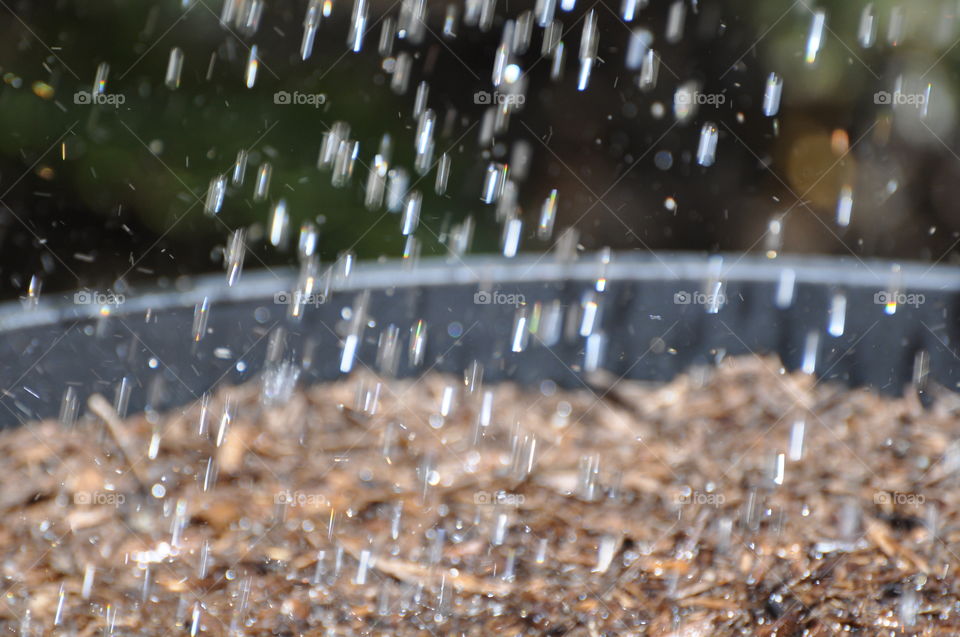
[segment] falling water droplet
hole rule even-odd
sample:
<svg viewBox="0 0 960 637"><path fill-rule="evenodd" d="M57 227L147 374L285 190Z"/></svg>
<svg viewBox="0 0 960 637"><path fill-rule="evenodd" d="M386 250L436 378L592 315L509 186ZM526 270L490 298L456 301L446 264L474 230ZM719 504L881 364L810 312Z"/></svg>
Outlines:
<svg viewBox="0 0 960 637"><path fill-rule="evenodd" d="M210 558L210 545L209 540L205 539L202 544L200 552L197 575L198 579L203 580L206 578L211 559Z"/></svg>
<svg viewBox="0 0 960 637"><path fill-rule="evenodd" d="M580 67L577 89L582 92L587 88L591 72L593 67L596 62L599 39L598 28L598 18L595 10L591 9L587 14L585 18L581 36L579 53Z"/></svg>
<svg viewBox="0 0 960 637"><path fill-rule="evenodd" d="M603 332L597 331L587 337L584 349L584 370L587 372L595 372L601 367L607 343L607 337Z"/></svg>
<svg viewBox="0 0 960 637"><path fill-rule="evenodd" d="M502 84L504 72L509 60L509 46L505 43L501 43L496 50L494 57L493 68L491 77L492 85L497 88ZM512 21L507 21L504 29L513 24Z"/></svg>
<svg viewBox="0 0 960 637"><path fill-rule="evenodd" d="M349 33L347 43L353 53L359 53L362 48L368 17L368 7L367 0L355 0L351 17Z"/></svg>
<svg viewBox="0 0 960 637"><path fill-rule="evenodd" d="M375 210L382 206L387 183L387 177L389 169L388 161L382 153L378 153L375 157L368 174L364 203L365 207L369 210Z"/></svg>
<svg viewBox="0 0 960 637"><path fill-rule="evenodd" d="M536 0L534 11L536 17L537 25L542 28L546 28L553 22L556 8L556 0Z"/></svg>
<svg viewBox="0 0 960 637"><path fill-rule="evenodd" d="M456 396L456 387L452 385L446 385L442 391L439 412L444 418L448 417L452 412L454 408Z"/></svg>
<svg viewBox="0 0 960 637"><path fill-rule="evenodd" d="M668 15L665 36L666 41L671 44L676 44L682 40L686 14L686 8L684 0L675 0L671 6Z"/></svg>
<svg viewBox="0 0 960 637"><path fill-rule="evenodd" d="M635 18L639 10L646 7L649 0L623 0L621 6L621 10L620 14L624 22L627 23L632 22Z"/></svg>
<svg viewBox="0 0 960 637"><path fill-rule="evenodd" d="M920 599L916 590L911 585L905 585L904 590L898 604L898 616L903 627L910 628L916 625L918 615L920 608Z"/></svg>
<svg viewBox="0 0 960 637"><path fill-rule="evenodd" d="M859 43L862 48L871 48L875 43L877 31L877 21L874 4L870 1L863 9L860 18L857 37Z"/></svg>
<svg viewBox="0 0 960 637"><path fill-rule="evenodd" d="M242 185L244 181L248 159L248 153L246 149L241 149L237 155L232 173L232 183L235 185Z"/></svg>
<svg viewBox="0 0 960 637"><path fill-rule="evenodd" d="M114 409L120 418L125 418L127 414L130 397L131 397L133 384L130 378L125 376L116 385L114 400L113 405Z"/></svg>
<svg viewBox="0 0 960 637"><path fill-rule="evenodd" d="M780 309L786 309L791 306L794 298L796 277L795 271L789 268L781 270L778 282L775 299L776 306Z"/></svg>
<svg viewBox="0 0 960 637"><path fill-rule="evenodd" d="M327 170L333 168L340 146L350 136L350 127L346 122L340 121L336 121L322 136L321 146L317 166L320 170Z"/></svg>
<svg viewBox="0 0 960 637"><path fill-rule="evenodd" d="M656 51L649 49L644 56L640 73L637 79L638 86L645 91L650 91L656 87L659 73L660 62L660 58Z"/></svg>
<svg viewBox="0 0 960 637"><path fill-rule="evenodd" d="M455 257L461 257L469 252L472 244L474 229L474 221L472 216L467 216L462 223L455 225L452 229L448 248L451 255Z"/></svg>
<svg viewBox="0 0 960 637"><path fill-rule="evenodd" d="M265 0L249 0L241 4L242 11L237 16L235 24L245 35L250 36L255 35L259 27L265 5Z"/></svg>
<svg viewBox="0 0 960 637"><path fill-rule="evenodd" d="M245 84L248 89L252 89L256 82L257 73L259 65L258 46L254 44L250 49L246 67L245 78Z"/></svg>
<svg viewBox="0 0 960 637"><path fill-rule="evenodd" d="M507 180L508 169L506 164L491 162L487 167L485 174L481 195L481 201L487 204L493 204L498 200L503 192L504 186Z"/></svg>
<svg viewBox="0 0 960 637"><path fill-rule="evenodd" d="M213 215L219 214L225 199L227 184L226 176L222 175L218 175L212 179L206 196L204 209L206 213Z"/></svg>
<svg viewBox="0 0 960 637"><path fill-rule="evenodd" d="M905 13L903 7L896 5L891 8L887 34L887 43L894 47L898 46L903 38L905 22Z"/></svg>
<svg viewBox="0 0 960 637"><path fill-rule="evenodd" d="M527 345L529 336L528 323L528 311L525 306L517 309L512 330L511 343L511 352L520 352L524 351Z"/></svg>
<svg viewBox="0 0 960 637"><path fill-rule="evenodd" d="M539 222L537 229L537 237L542 240L548 240L552 237L556 220L558 207L558 193L557 189L552 189L549 195L544 201L541 207Z"/></svg>
<svg viewBox="0 0 960 637"><path fill-rule="evenodd" d="M404 204L401 220L401 234L405 236L413 234L419 225L422 201L422 197L419 191L414 190L409 193Z"/></svg>
<svg viewBox="0 0 960 637"><path fill-rule="evenodd" d="M203 338L207 331L207 326L209 318L210 308L210 298L205 296L201 302L196 304L195 308L192 331L193 342L198 342Z"/></svg>
<svg viewBox="0 0 960 637"><path fill-rule="evenodd" d="M361 551L358 562L357 571L353 582L355 585L362 586L366 584L367 580L367 574L369 569L372 565L372 553L368 548Z"/></svg>
<svg viewBox="0 0 960 637"><path fill-rule="evenodd" d="M447 39L455 39L457 36L459 17L459 7L455 4L452 3L447 5L443 28L443 37Z"/></svg>
<svg viewBox="0 0 960 637"><path fill-rule="evenodd" d="M227 273L227 282L228 286L232 286L236 284L240 277L242 271L246 248L245 240L246 230L241 228L234 231L231 235L225 252Z"/></svg>
<svg viewBox="0 0 960 637"><path fill-rule="evenodd" d="M902 270L900 264L893 264L890 279L885 292L878 295L876 299L884 303L884 312L888 315L892 316L896 313L898 305L898 301L902 291Z"/></svg>
<svg viewBox="0 0 960 637"><path fill-rule="evenodd" d="M222 27L228 27L229 24L235 20L238 12L239 4L239 0L225 0L222 7L219 20Z"/></svg>
<svg viewBox="0 0 960 637"><path fill-rule="evenodd" d="M507 221L504 227L502 237L502 253L504 257L509 258L515 257L519 251L519 247L523 228L523 219L515 218Z"/></svg>
<svg viewBox="0 0 960 637"><path fill-rule="evenodd" d="M420 318L411 328L408 353L410 366L415 368L421 366L423 362L426 348L427 326L426 322Z"/></svg>
<svg viewBox="0 0 960 637"><path fill-rule="evenodd" d="M430 170L433 159L434 147L434 141L433 139L436 122L436 115L432 109L426 109L420 116L417 129L415 147L416 152L415 161L415 170L420 175L424 175Z"/></svg>
<svg viewBox="0 0 960 637"><path fill-rule="evenodd" d="M420 118L426 109L429 95L429 84L425 81L421 81L418 85L414 101L413 116L415 119Z"/></svg>
<svg viewBox="0 0 960 637"><path fill-rule="evenodd" d="M359 155L359 142L354 140L344 140L340 144L335 157L331 178L331 184L337 188L342 188L347 186L351 180L355 164Z"/></svg>
<svg viewBox="0 0 960 637"><path fill-rule="evenodd" d="M303 22L303 33L300 50L301 59L306 60L311 56L317 31L321 22L322 14L322 4L321 0L310 0Z"/></svg>
<svg viewBox="0 0 960 637"><path fill-rule="evenodd" d="M563 41L557 41L556 45L553 48L550 73L550 77L553 82L558 82L562 79L566 53L566 47Z"/></svg>
<svg viewBox="0 0 960 637"><path fill-rule="evenodd" d="M584 295L581 301L581 319L579 329L579 335L586 338L594 332L598 324L600 306L599 301L599 296L594 290L588 290Z"/></svg>
<svg viewBox="0 0 960 637"><path fill-rule="evenodd" d="M42 280L37 274L33 274L30 279L27 290L27 295L24 301L24 308L30 310L38 307L40 296L42 289Z"/></svg>
<svg viewBox="0 0 960 637"><path fill-rule="evenodd" d="M812 375L816 370L820 336L817 331L811 330L806 335L803 353L801 368L804 373Z"/></svg>
<svg viewBox="0 0 960 637"><path fill-rule="evenodd" d="M101 95L105 94L110 68L109 63L103 62L98 65L92 91L93 95Z"/></svg>
<svg viewBox="0 0 960 637"><path fill-rule="evenodd" d="M842 227L848 227L851 220L853 205L853 194L852 187L844 184L841 188L836 210L836 220L838 225Z"/></svg>
<svg viewBox="0 0 960 637"><path fill-rule="evenodd" d="M89 599L91 594L96 572L96 567L92 564L87 564L85 568L81 591L81 595L82 599L87 600Z"/></svg>
<svg viewBox="0 0 960 637"><path fill-rule="evenodd" d="M921 392L925 391L928 382L930 367L930 357L928 351L921 349L915 353L914 360L912 378L912 382L917 391Z"/></svg>
<svg viewBox="0 0 960 637"><path fill-rule="evenodd" d="M770 117L774 117L779 112L782 94L783 80L777 73L770 73L766 81L763 99L763 111L765 116Z"/></svg>
<svg viewBox="0 0 960 637"><path fill-rule="evenodd" d="M68 386L65 391L62 398L59 415L59 423L63 426L68 427L72 427L76 422L79 411L79 401L76 390L73 386Z"/></svg>
<svg viewBox="0 0 960 637"><path fill-rule="evenodd" d="M562 24L559 20L553 20L546 26L542 37L541 56L546 57L553 55L555 48L560 44L563 33Z"/></svg>
<svg viewBox="0 0 960 637"><path fill-rule="evenodd" d="M644 59L653 43L653 34L649 30L642 28L632 29L627 47L625 66L629 70L636 71L642 67ZM626 0L626 2L636 2L636 0Z"/></svg>
<svg viewBox="0 0 960 637"><path fill-rule="evenodd" d="M785 454L781 453L777 453L774 458L772 470L772 482L778 486L782 486L785 478Z"/></svg>
<svg viewBox="0 0 960 637"><path fill-rule="evenodd" d="M776 215L769 221L765 241L765 251L767 258L774 259L779 255L783 245L783 215Z"/></svg>
<svg viewBox="0 0 960 637"><path fill-rule="evenodd" d="M401 95L405 94L408 88L412 73L413 63L413 57L406 52L401 52L396 58L392 69L391 88L395 94Z"/></svg>
<svg viewBox="0 0 960 637"><path fill-rule="evenodd" d="M699 83L695 81L689 81L678 86L674 94L673 105L673 112L676 119L679 123L685 123L691 120L696 115L698 108L697 96L700 89Z"/></svg>
<svg viewBox="0 0 960 637"><path fill-rule="evenodd" d="M255 201L264 201L268 196L272 174L272 166L269 162L265 162L259 167L255 184L253 197Z"/></svg>
<svg viewBox="0 0 960 637"><path fill-rule="evenodd" d="M452 159L448 153L443 153L438 163L435 185L435 193L441 196L445 194L446 192L450 175Z"/></svg>
<svg viewBox="0 0 960 637"><path fill-rule="evenodd" d="M528 51L532 35L533 19L533 13L529 10L525 10L520 13L517 18L511 48L513 55L522 56Z"/></svg>
<svg viewBox="0 0 960 637"><path fill-rule="evenodd" d="M367 321L367 308L369 304L369 291L364 291L357 298L353 308L353 312L343 346L340 363L340 373L349 373L353 369L359 347L363 340L363 335Z"/></svg>
<svg viewBox="0 0 960 637"><path fill-rule="evenodd" d="M714 165L718 141L718 130L716 125L711 122L707 122L702 126L697 152L697 163L702 166L707 167Z"/></svg>
<svg viewBox="0 0 960 637"><path fill-rule="evenodd" d="M175 47L170 50L165 78L165 84L169 89L174 90L179 88L181 80L181 76L184 59L183 50L177 47Z"/></svg>
<svg viewBox="0 0 960 637"><path fill-rule="evenodd" d="M805 61L807 65L812 65L816 63L818 55L822 47L824 32L826 25L826 14L824 10L818 9L813 13L805 51Z"/></svg>
<svg viewBox="0 0 960 637"><path fill-rule="evenodd" d="M201 608L200 602L195 602L193 606L191 619L190 636L195 637L198 633L200 628Z"/></svg>
<svg viewBox="0 0 960 637"><path fill-rule="evenodd" d="M828 332L835 337L839 337L843 335L845 326L846 302L846 296L841 293L833 295L829 312Z"/></svg>
<svg viewBox="0 0 960 637"><path fill-rule="evenodd" d="M58 594L58 601L53 624L56 626L60 626L62 622L63 612L66 596L65 585L61 583Z"/></svg>
<svg viewBox="0 0 960 637"><path fill-rule="evenodd" d="M803 457L803 447L805 431L805 421L802 419L797 419L792 425L790 433L789 446L788 452L789 458L792 462L799 462Z"/></svg>
<svg viewBox="0 0 960 637"><path fill-rule="evenodd" d="M274 207L272 211L269 226L269 243L276 248L285 247L287 242L289 227L289 215L285 199L280 199Z"/></svg>
<svg viewBox="0 0 960 637"><path fill-rule="evenodd" d="M605 573L609 568L615 555L615 550L617 546L617 539L610 535L606 535L601 538L598 548L597 563L592 572L596 573Z"/></svg>
<svg viewBox="0 0 960 637"><path fill-rule="evenodd" d="M316 226L310 222L306 222L301 226L298 244L298 258L302 261L312 256L316 253L319 236L319 232Z"/></svg>
<svg viewBox="0 0 960 637"><path fill-rule="evenodd" d="M591 501L595 499L599 485L599 473L600 459L598 455L593 454L591 455L585 455L580 458L579 467L578 483L576 492L579 497L586 501Z"/></svg>
<svg viewBox="0 0 960 637"><path fill-rule="evenodd" d="M389 212L400 212L404 204L410 181L409 175L405 169L397 167L389 170L387 174L386 207Z"/></svg>

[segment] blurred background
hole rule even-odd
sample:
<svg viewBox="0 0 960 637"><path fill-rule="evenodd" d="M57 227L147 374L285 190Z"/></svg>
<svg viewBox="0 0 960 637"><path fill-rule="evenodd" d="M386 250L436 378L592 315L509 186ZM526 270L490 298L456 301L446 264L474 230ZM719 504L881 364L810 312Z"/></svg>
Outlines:
<svg viewBox="0 0 960 637"><path fill-rule="evenodd" d="M489 163L508 163L516 189L515 217L524 220L521 251L549 251L563 228L574 226L584 249L728 251L838 254L940 263L957 261L960 218L960 165L957 118L960 1L671 0L578 2L555 9L566 59L543 53L544 30L533 20L530 44L510 59L522 73L523 105L511 113L506 129L489 135L483 120L495 107L485 102L507 18L522 24L543 5L500 0L488 23L468 17L488 2L371 2L359 53L347 44L356 5L350 0L313 4L307 0L24 1L0 0L0 299L16 299L40 284L44 292L85 288L126 292L145 286L173 285L179 276L221 271L230 232L245 227L246 269L295 264L300 226L315 223L320 257L327 262L347 250L366 260L403 254L400 214L364 204L367 179L385 132L392 139L391 168L403 166L423 198L417 242L421 256L447 254L453 228L473 217L472 252L498 253L503 249L496 209L480 200ZM359 144L349 183L333 186L330 171L317 168L323 137L340 121ZM434 164L422 178L414 169L415 97L422 81L430 87L426 103L436 114ZM212 179L232 175L240 150L248 154L243 184L228 178L218 213L206 210ZM582 32L595 19L598 37L587 87L578 91ZM628 61L630 41L649 43L659 60L654 82ZM698 146L706 122L714 123L718 138L715 163L698 164ZM556 233L536 236L541 205L557 189ZM322 13L311 54L302 60L303 24L311 6ZM287 237L277 247L269 241L271 220L281 199L289 216ZM441 195L434 189L436 161L444 151L451 157L450 183ZM397 28L408 11L424 11L425 29L417 36ZM763 104L773 72L783 81L779 109ZM272 170L267 196L254 197L257 170L267 162ZM283 94L307 96L284 104Z"/></svg>

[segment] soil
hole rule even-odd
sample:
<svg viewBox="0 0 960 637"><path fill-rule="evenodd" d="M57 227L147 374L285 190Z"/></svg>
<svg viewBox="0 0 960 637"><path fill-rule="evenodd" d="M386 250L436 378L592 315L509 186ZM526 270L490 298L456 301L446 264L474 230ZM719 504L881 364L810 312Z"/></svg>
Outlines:
<svg viewBox="0 0 960 637"><path fill-rule="evenodd" d="M896 400L784 372L773 359L742 358L659 385L596 377L581 389L465 384L463 379L438 375L403 381L356 375L333 384L268 392L275 404L266 405L262 383L226 388L169 414L146 413L121 420L102 397L91 398L89 415L74 424L43 421L0 433L0 551L4 592L0 621L7 631L33 634L522 635L711 635L956 634L960 630L958 586L960 397L931 387L928 407L911 391Z"/></svg>

